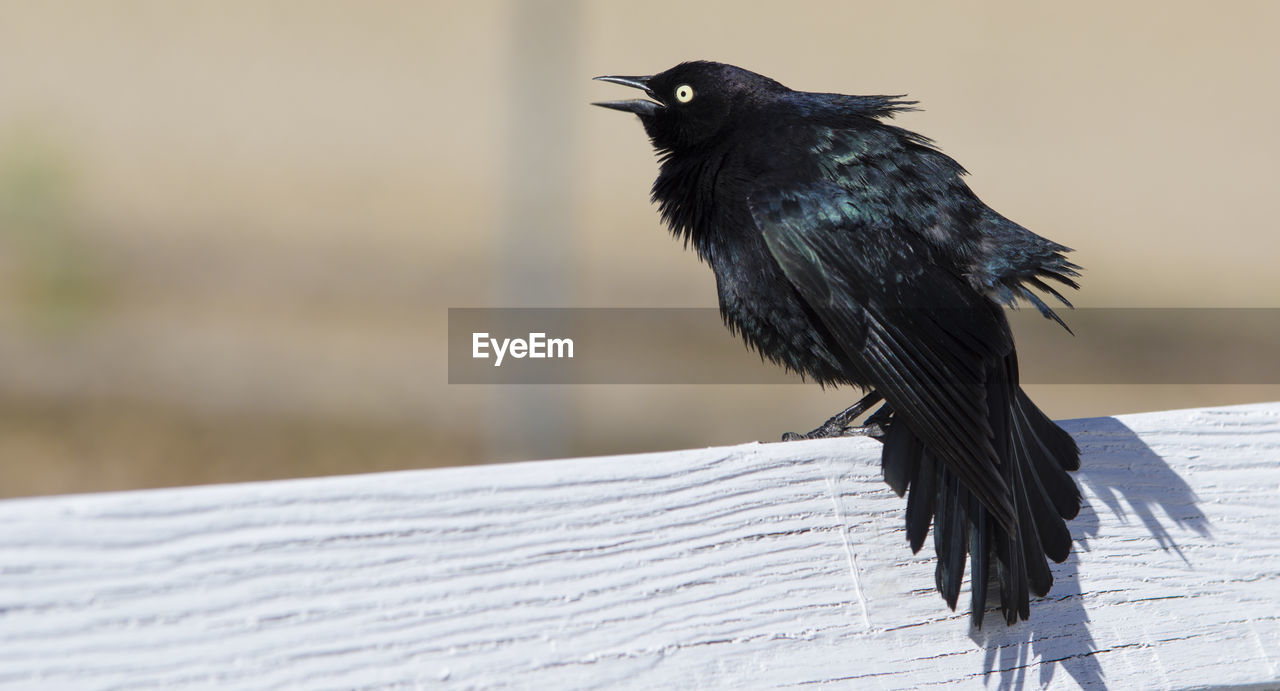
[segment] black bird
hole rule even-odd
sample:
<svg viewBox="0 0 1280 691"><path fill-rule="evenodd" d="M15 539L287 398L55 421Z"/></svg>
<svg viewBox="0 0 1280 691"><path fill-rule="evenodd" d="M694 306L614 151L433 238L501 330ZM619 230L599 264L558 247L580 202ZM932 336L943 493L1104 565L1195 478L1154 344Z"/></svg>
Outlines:
<svg viewBox="0 0 1280 691"><path fill-rule="evenodd" d="M715 272L722 316L730 329L770 360L825 385L855 385L870 393L853 406L801 438L866 433L883 441L882 466L885 482L907 499L906 526L911 549L918 552L933 522L937 589L954 611L968 554L972 564L971 615L975 627L982 624L992 558L1005 622L1029 618L1029 592L1044 596L1053 582L1045 557L1061 562L1068 557L1072 539L1064 521L1077 515L1082 497L1067 471L1079 469L1079 451L1072 438L1040 411L1020 388L1013 339L1003 309L1022 298L1065 326L1031 287L1069 304L1046 280L1074 288L1079 268L1063 256L1071 250L1033 233L985 206L962 180L967 171L922 136L884 122L915 104L898 96L858 96L794 91L772 79L728 64L690 61L653 76L596 78L643 90L650 98L594 104L638 115L662 163L651 193L663 219ZM852 421L883 400L883 405L859 428Z"/></svg>

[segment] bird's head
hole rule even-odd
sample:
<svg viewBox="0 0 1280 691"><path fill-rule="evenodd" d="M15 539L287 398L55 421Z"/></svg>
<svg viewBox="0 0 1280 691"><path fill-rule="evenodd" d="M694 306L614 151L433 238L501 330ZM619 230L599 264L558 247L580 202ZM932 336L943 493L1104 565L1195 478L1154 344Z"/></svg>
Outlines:
<svg viewBox="0 0 1280 691"><path fill-rule="evenodd" d="M726 123L770 96L788 90L782 84L763 76L731 65L701 61L683 63L663 72L649 76L602 76L595 79L624 85L643 90L652 100L642 99L600 102L593 105L638 114L655 147L673 152L706 142L722 132Z"/></svg>

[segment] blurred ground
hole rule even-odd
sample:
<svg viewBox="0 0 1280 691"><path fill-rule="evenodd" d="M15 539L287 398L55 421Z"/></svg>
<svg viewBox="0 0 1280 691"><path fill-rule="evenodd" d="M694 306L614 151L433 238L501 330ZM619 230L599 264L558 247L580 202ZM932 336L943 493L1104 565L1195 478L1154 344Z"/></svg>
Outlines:
<svg viewBox="0 0 1280 691"><path fill-rule="evenodd" d="M685 59L713 58L764 72L795 88L854 93L910 93L925 108L900 122L932 137L970 170L973 189L1003 214L1078 250L1074 258L1088 270L1077 305L1280 307L1273 195L1280 178L1280 44L1280 4L1268 2L1028 5L1010 0L973 5L798 3L782 9L737 3L297 2L0 2L0 493L6 496L270 478L731 443L811 428L855 396L809 386L449 387L445 360L446 308L496 306L713 306L712 275L665 233L646 197L657 166L635 119L589 107L589 101L619 97L618 88L589 81L596 74L653 72ZM1030 387L1050 415L1067 417L1280 399L1278 386L1058 386ZM531 190L556 200L549 208L529 209Z"/></svg>

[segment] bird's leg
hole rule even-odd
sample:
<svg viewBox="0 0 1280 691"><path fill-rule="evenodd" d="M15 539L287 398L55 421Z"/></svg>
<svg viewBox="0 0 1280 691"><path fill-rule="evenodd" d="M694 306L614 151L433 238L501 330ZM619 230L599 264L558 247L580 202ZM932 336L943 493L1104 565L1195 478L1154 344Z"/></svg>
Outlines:
<svg viewBox="0 0 1280 691"><path fill-rule="evenodd" d="M837 436L869 436L880 438L885 434L884 425L889 415L881 415L887 408L881 408L864 426L850 427L853 421L882 400L881 394L873 391L848 408L834 416L817 428L806 434L800 434L789 432L783 435L783 441L825 438Z"/></svg>

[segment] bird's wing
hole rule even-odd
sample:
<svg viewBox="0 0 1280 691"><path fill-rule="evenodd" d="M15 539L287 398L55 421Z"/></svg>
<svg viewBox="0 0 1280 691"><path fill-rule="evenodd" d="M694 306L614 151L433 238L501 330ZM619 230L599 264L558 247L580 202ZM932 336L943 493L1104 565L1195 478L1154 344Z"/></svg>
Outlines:
<svg viewBox="0 0 1280 691"><path fill-rule="evenodd" d="M968 270L972 280L1004 305L1014 306L1020 298L1032 304L1047 318L1052 319L1070 331L1066 324L1032 288L1052 296L1070 309L1071 302L1046 281L1051 281L1073 289L1079 288L1074 278L1079 276L1080 267L1066 259L1065 254L1072 250L1042 237L1005 218L989 208L984 208L975 227L983 238Z"/></svg>
<svg viewBox="0 0 1280 691"><path fill-rule="evenodd" d="M934 249L914 234L895 229L901 223L883 208L882 200L829 180L773 184L767 179L758 182L749 197L749 208L771 254L868 384L883 395L898 420L906 424L938 459L947 465L1004 526L1014 526L1012 495L1000 471L987 404L987 378L1012 350L1012 339L999 308L933 256Z"/></svg>
<svg viewBox="0 0 1280 691"><path fill-rule="evenodd" d="M954 270L965 277L975 289L1012 308L1023 299L1067 329L1065 322L1033 290L1039 290L1071 308L1071 304L1051 283L1076 289L1079 267L1064 257L1071 249L1048 240L1007 219L983 204L962 180L965 170L953 159L936 149L928 138L882 123L879 127L857 129L821 128L804 131L802 151L807 147L826 179L856 186L861 207L866 213L886 215L900 210L904 200L912 204L909 222L902 230L914 234L926 244L947 253Z"/></svg>

